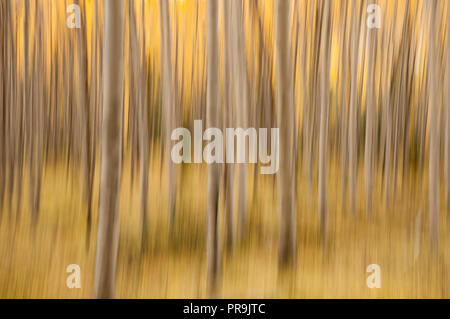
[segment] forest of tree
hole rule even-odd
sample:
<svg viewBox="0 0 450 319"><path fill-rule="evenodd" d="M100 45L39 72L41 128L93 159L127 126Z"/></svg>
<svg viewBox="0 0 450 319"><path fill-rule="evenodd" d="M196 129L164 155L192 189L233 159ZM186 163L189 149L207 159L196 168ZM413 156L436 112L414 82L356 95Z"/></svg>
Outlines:
<svg viewBox="0 0 450 319"><path fill-rule="evenodd" d="M447 230L450 214L450 1L435 0L0 0L0 229L0 297L281 297L450 297L450 234ZM272 128L279 128L279 170L273 175L260 174L261 163L175 163L171 157L173 130L182 126L193 132L196 119L206 128L267 128L270 151ZM383 273L383 290L370 290L365 286L366 266L379 263ZM67 289L64 271L69 263L81 266L81 289Z"/></svg>

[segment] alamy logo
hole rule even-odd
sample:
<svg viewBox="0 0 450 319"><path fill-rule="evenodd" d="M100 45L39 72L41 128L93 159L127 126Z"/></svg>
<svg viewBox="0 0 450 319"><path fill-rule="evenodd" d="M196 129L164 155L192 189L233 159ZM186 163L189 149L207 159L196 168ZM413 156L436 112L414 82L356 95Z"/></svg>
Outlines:
<svg viewBox="0 0 450 319"><path fill-rule="evenodd" d="M79 5L75 4L70 4L72 5L67 6L66 12L71 14L67 17L66 25L67 23L67 27L71 29L76 28L81 28L81 10Z"/></svg>
<svg viewBox="0 0 450 319"><path fill-rule="evenodd" d="M255 128L242 129L244 128L226 128L225 133L225 149L223 132L218 128L208 128L203 132L202 120L194 120L194 163L202 163L203 159L207 164L216 163L231 163L257 163L258 155L260 163L268 165L261 165L261 174L273 174L277 172L279 168L279 128L271 128L270 155L268 152L268 132L267 128L260 128L258 133ZM171 135L171 141L179 141L172 147L171 156L173 163L192 163L191 148L191 132L186 128L175 128ZM203 148L203 140L210 142Z"/></svg>
<svg viewBox="0 0 450 319"><path fill-rule="evenodd" d="M79 265L75 264L71 264L67 266L66 271L66 272L71 274L66 278L66 284L68 288L81 288L81 270Z"/></svg>
<svg viewBox="0 0 450 319"><path fill-rule="evenodd" d="M366 283L367 287L370 288L381 288L381 269L379 265L377 264L371 264L367 266L366 271L366 272L371 273L367 278Z"/></svg>
<svg viewBox="0 0 450 319"><path fill-rule="evenodd" d="M367 8L367 13L369 14L367 18L367 27L370 29L375 29L373 28L379 29L381 26L381 8L376 4L369 4Z"/></svg>

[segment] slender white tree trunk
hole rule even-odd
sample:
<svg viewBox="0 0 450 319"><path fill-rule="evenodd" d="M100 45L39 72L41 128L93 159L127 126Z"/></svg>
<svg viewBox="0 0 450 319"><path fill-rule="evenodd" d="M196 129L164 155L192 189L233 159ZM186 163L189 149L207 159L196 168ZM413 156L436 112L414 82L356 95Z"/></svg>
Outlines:
<svg viewBox="0 0 450 319"><path fill-rule="evenodd" d="M324 0L323 6L322 25L322 31L320 53L320 62L321 68L320 81L320 97L321 101L320 106L320 123L319 146L319 177L318 184L319 206L319 226L323 244L326 245L327 237L327 159L328 137L329 107L329 75L329 69L330 25L329 21L331 17L330 12L330 0Z"/></svg>
<svg viewBox="0 0 450 319"><path fill-rule="evenodd" d="M351 6L351 24L350 22L351 34L350 38L351 44L351 80L350 97L349 120L349 140L348 144L349 152L349 169L350 191L350 210L352 215L356 216L356 201L357 167L358 163L357 158L357 82L359 58L358 50L359 44L359 38L357 30L359 27L357 23L356 12L356 7L357 1L353 0Z"/></svg>
<svg viewBox="0 0 450 319"><path fill-rule="evenodd" d="M375 52L374 54L377 29L373 29L367 28L368 60L366 88L366 122L365 145L365 181L366 203L366 212L370 215L372 210L373 176L374 133L376 116L375 110L374 77L375 70L374 66L375 62Z"/></svg>
<svg viewBox="0 0 450 319"><path fill-rule="evenodd" d="M120 0L106 0L104 4L104 30L103 105L100 186L101 190L100 197L97 244L94 298L113 298L115 286L119 228L119 204L122 150L122 132L124 60L123 48L124 44L124 2Z"/></svg>
<svg viewBox="0 0 450 319"><path fill-rule="evenodd" d="M218 284L220 272L219 257L219 248L218 223L220 172L219 164L213 163L208 165L207 216L207 292L208 296L216 296L218 292ZM207 115L207 127L219 127L219 101L218 97L219 91L219 43L218 20L218 1L209 1L207 5Z"/></svg>
<svg viewBox="0 0 450 319"><path fill-rule="evenodd" d="M296 247L296 212L295 196L294 192L296 179L293 173L295 153L293 153L294 125L295 111L293 101L293 74L291 66L290 40L290 22L289 15L290 1L282 0L277 0L275 6L275 15L276 63L276 98L278 117L278 124L280 131L280 139L279 150L280 158L279 171L277 175L278 179L279 217L279 265L282 267L291 266L295 265Z"/></svg>
<svg viewBox="0 0 450 319"><path fill-rule="evenodd" d="M384 59L384 81L383 86L384 86L383 109L383 124L385 128L385 142L384 165L385 165L384 172L384 188L385 204L388 208L390 201L390 192L391 170L392 126L391 95L390 90L390 79L391 73L389 70L389 66L392 61L393 41L394 31L395 23L394 25L395 20L393 19L391 23L389 32L386 37L387 39L387 53ZM395 10L398 8L396 3Z"/></svg>
<svg viewBox="0 0 450 319"><path fill-rule="evenodd" d="M429 199L429 229L430 247L433 253L437 254L439 247L439 185L439 150L440 146L439 137L439 105L438 74L437 65L438 55L436 34L437 36L438 0L429 0L430 15L430 25L428 63L430 89L429 94L429 140L429 187L428 191Z"/></svg>
<svg viewBox="0 0 450 319"><path fill-rule="evenodd" d="M78 103L78 111L80 115L80 127L81 151L83 175L83 193L87 208L87 222L86 239L86 247L89 248L90 237L92 217L91 204L92 200L93 174L91 174L91 147L90 114L90 105L88 92L87 69L87 46L85 20L86 8L83 8L82 19L82 27L77 32L77 47L78 69L78 95L77 99ZM76 1L79 5L79 0Z"/></svg>
<svg viewBox="0 0 450 319"><path fill-rule="evenodd" d="M445 73L445 112L446 116L445 129L445 156L444 160L445 166L445 195L447 216L450 217L450 5L447 3L447 13L446 17L447 21L446 40L446 63L447 69Z"/></svg>
<svg viewBox="0 0 450 319"><path fill-rule="evenodd" d="M347 195L348 165L348 151L347 147L348 143L348 114L347 110L348 106L347 81L347 65L349 60L348 53L349 55L348 42L348 22L347 24L348 17L347 10L348 6L348 2L341 2L341 12L342 16L341 18L340 38L340 63L342 64L340 67L340 93L341 95L339 101L341 105L340 108L341 112L340 117L340 132L341 154L341 168L342 190L342 208L346 206Z"/></svg>
<svg viewBox="0 0 450 319"><path fill-rule="evenodd" d="M140 156L140 192L141 190L140 199L141 227L141 251L146 250L148 243L147 207L148 199L148 192L149 184L148 180L149 168L149 144L148 121L147 98L147 82L146 78L147 72L146 49L145 27L142 26L140 31L141 53L140 51L141 69L139 73L140 79L140 91L138 92L139 106L139 134ZM144 5L144 1L142 1L141 8L141 23L145 25ZM134 24L136 23L132 1L129 4L130 15L133 19Z"/></svg>
<svg viewBox="0 0 450 319"><path fill-rule="evenodd" d="M224 42L224 62L223 99L224 103L223 107L224 121L224 132L227 127L232 127L233 111L233 105L231 79L233 79L232 64L232 52L231 15L230 0L223 0ZM234 242L234 228L233 224L234 206L234 164L224 164L224 174L225 188L224 192L225 210L225 245L228 251L232 249Z"/></svg>
<svg viewBox="0 0 450 319"><path fill-rule="evenodd" d="M244 27L243 19L242 0L235 0L231 2L232 9L233 43L233 60L235 87L235 100L237 123L239 127L247 129L248 125L249 96L247 72L247 68L246 49ZM248 164L244 163L237 164L238 172L238 201L237 205L238 223L238 235L240 239L243 239L246 233L247 223L247 176Z"/></svg>
<svg viewBox="0 0 450 319"><path fill-rule="evenodd" d="M175 102L175 95L173 81L172 58L170 18L168 7L169 2L166 0L160 0L161 39L162 75L162 109L164 113L163 119L165 131L165 139L164 146L166 150L166 155L168 182L168 195L170 230L172 231L174 226L175 212L175 192L176 188L175 181L175 167L170 155L171 137L171 133L175 126L175 116L174 112Z"/></svg>

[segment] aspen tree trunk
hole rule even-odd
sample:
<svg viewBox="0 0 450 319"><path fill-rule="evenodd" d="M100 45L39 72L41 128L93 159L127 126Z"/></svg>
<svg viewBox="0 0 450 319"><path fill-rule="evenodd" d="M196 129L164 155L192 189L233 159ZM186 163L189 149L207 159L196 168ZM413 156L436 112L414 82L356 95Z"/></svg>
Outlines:
<svg viewBox="0 0 450 319"><path fill-rule="evenodd" d="M399 168L399 164L403 164L402 175L403 179L407 175L405 161L408 157L407 150L407 144L408 140L407 127L408 122L407 115L409 112L411 102L409 98L409 79L410 61L410 51L412 39L411 33L409 13L410 9L409 0L407 0L405 8L402 35L398 63L400 66L400 71L398 77L398 89L396 93L395 114L395 123L394 142L395 146L394 151L394 197L396 192Z"/></svg>
<svg viewBox="0 0 450 319"><path fill-rule="evenodd" d="M4 44L0 50L0 74L2 74L0 81L0 148L2 151L0 154L0 224L1 224L3 213L3 207L5 188L5 177L6 155L5 157L6 150L5 135L6 131L5 124L5 116L7 101L7 88L6 80L8 76L7 70L7 30L7 5L6 1L0 1L0 16L5 26L4 26L0 32L0 41Z"/></svg>
<svg viewBox="0 0 450 319"><path fill-rule="evenodd" d="M102 139L101 151L100 196L98 229L94 298L113 298L115 286L119 233L119 198L121 171L122 127L123 101L124 55L123 51L124 43L124 4L122 0L109 0L104 2L104 31L103 104Z"/></svg>
<svg viewBox="0 0 450 319"><path fill-rule="evenodd" d="M130 189L134 184L134 179L137 169L138 155L140 152L140 137L139 133L140 129L140 115L138 98L139 90L138 88L140 79L138 78L139 58L136 20L133 5L134 1L128 1L127 8L128 6L128 31L129 51L128 58L129 72L126 72L130 85L128 99L129 104L128 107L128 126L127 133L128 145L131 155L130 164Z"/></svg>
<svg viewBox="0 0 450 319"><path fill-rule="evenodd" d="M9 195L7 210L8 210L8 218L11 222L13 207L13 203L12 194L14 189L15 179L14 173L15 171L15 156L16 152L15 133L15 118L17 110L20 106L17 97L18 86L17 81L16 53L17 43L14 42L13 37L13 3L6 1L8 7L7 14L7 24L5 29L7 29L8 41L7 51L8 55L8 62L4 65L8 67L8 91L6 92L8 95L8 105L17 105L19 107L13 109L7 108L8 113L6 116L8 125L5 131L7 158L8 185Z"/></svg>
<svg viewBox="0 0 450 319"><path fill-rule="evenodd" d="M349 51L348 48L348 38L347 34L348 30L347 24L348 16L347 12L348 2L341 2L341 12L342 16L341 19L340 38L340 78L340 94L341 94L339 102L341 103L340 126L341 124L340 132L341 154L341 168L342 190L342 207L345 207L347 195L348 167L348 151L347 147L348 143L348 114L347 110L348 106L347 81L347 67L349 59L348 56Z"/></svg>
<svg viewBox="0 0 450 319"><path fill-rule="evenodd" d="M429 151L429 187L428 191L429 201L429 234L430 248L434 254L437 254L439 247L439 171L439 149L440 145L439 138L439 127L438 123L439 117L439 86L438 81L439 81L437 65L438 54L437 45L438 47L436 36L437 36L438 0L429 0L430 18L430 28L429 41L428 64L430 89L429 94L429 106L430 110L429 129L430 146Z"/></svg>
<svg viewBox="0 0 450 319"><path fill-rule="evenodd" d="M417 7L413 8L410 1L410 0L406 4L408 9L405 14L405 18L407 22L404 40L406 43L404 61L406 72L404 72L404 83L403 87L404 92L403 113L402 121L403 149L403 179L409 178L411 170L409 169L411 140L410 133L412 110L414 106L413 96L414 92L413 81L413 75L416 71L416 54L417 56L415 41L415 37L416 31L414 25L414 20L413 16L417 16ZM445 121L445 115L441 118ZM405 188L401 189L405 191Z"/></svg>
<svg viewBox="0 0 450 319"><path fill-rule="evenodd" d="M146 65L144 57L145 51L145 44L143 34L143 28L141 28L140 41L142 45L141 52L138 52L138 48L137 27L136 18L133 1L128 1L128 7L130 30L130 51L131 67L130 74L132 86L130 95L131 95L130 101L133 105L129 106L137 111L138 126L139 134L138 139L139 143L140 167L140 199L141 229L141 253L146 248L148 236L147 217L148 179L148 119L146 109ZM139 72L139 56L141 56L142 65ZM143 10L140 15L143 16Z"/></svg>
<svg viewBox="0 0 450 319"><path fill-rule="evenodd" d="M384 171L384 184L385 204L387 208L390 201L390 191L391 171L392 127L392 110L391 101L392 103L390 85L391 83L390 78L391 74L389 68L392 62L392 55L394 43L394 33L395 21L393 18L390 28L389 33L387 37L388 44L387 45L387 52L386 57L384 62L385 66L384 73L385 71L384 86L383 111L383 123L385 126L385 136ZM397 6L397 1L394 8L394 12L396 12Z"/></svg>
<svg viewBox="0 0 450 319"><path fill-rule="evenodd" d="M366 95L366 122L365 145L365 184L366 206L366 214L371 215L372 210L373 176L374 133L376 116L375 109L375 99L374 88L375 84L374 77L375 70L374 66L375 62L375 53L376 29L367 28L368 50L368 57Z"/></svg>
<svg viewBox="0 0 450 319"><path fill-rule="evenodd" d="M29 98L29 45L29 37L30 3L28 0L24 2L23 36L23 79L22 104L17 115L19 124L16 131L17 140L16 144L17 150L15 161L17 161L17 193L16 216L16 220L19 221L21 214L22 195L23 173L24 149L27 138L26 131L26 120L27 110L30 103Z"/></svg>
<svg viewBox="0 0 450 319"><path fill-rule="evenodd" d="M141 83L139 100L140 110L139 108L140 132L140 141L141 161L140 159L141 189L140 205L141 215L141 248L145 250L148 244L147 206L148 200L148 192L149 184L148 180L149 168L149 138L147 96L147 70L146 49L145 26L145 2L142 0L141 9L141 23L143 24L140 35L141 43L141 64L140 81Z"/></svg>
<svg viewBox="0 0 450 319"><path fill-rule="evenodd" d="M275 4L275 18L276 62L276 98L278 117L278 123L280 131L280 141L278 150L280 157L279 170L277 174L278 178L279 218L279 264L282 268L294 266L296 257L296 209L294 187L296 181L295 177L292 173L294 166L293 142L294 126L294 117L295 111L293 103L293 74L291 71L291 58L289 41L290 37L289 11L290 5L289 1L283 0L277 0Z"/></svg>
<svg viewBox="0 0 450 319"><path fill-rule="evenodd" d="M1 120L2 130L0 131L1 149L3 150L0 155L0 159L2 164L0 176L2 180L0 186L0 207L3 207L5 195L9 195L11 189L7 189L7 170L9 167L9 152L10 154L8 126L9 109L5 106L11 104L11 98L12 84L10 82L11 73L10 58L10 52L11 44L9 28L11 18L10 13L10 8L11 4L7 1L3 1L4 25L2 32L2 40L6 44L1 48L3 56L1 71L3 75L2 82L2 103L3 103L1 112L2 116ZM1 223L3 214L3 210L1 210L0 217L0 225ZM7 204L11 201L5 200Z"/></svg>
<svg viewBox="0 0 450 319"><path fill-rule="evenodd" d="M78 95L77 99L78 103L78 112L81 114L80 123L81 128L80 133L82 153L83 187L84 198L87 205L87 218L86 243L86 247L89 248L92 218L92 212L91 208L93 185L93 175L91 171L91 133L90 126L91 122L90 109L90 105L88 93L87 66L87 40L86 36L87 28L85 14L86 10L83 6L81 29L77 29L77 42L78 74ZM80 4L78 0L77 3Z"/></svg>
<svg viewBox="0 0 450 319"><path fill-rule="evenodd" d="M383 105L384 109L384 119L386 127L385 149L384 158L384 187L385 203L387 208L390 201L390 190L391 170L390 172L391 166L391 151L392 129L392 119L391 104L390 106L391 101L389 89L389 80L386 79L385 88L385 93Z"/></svg>
<svg viewBox="0 0 450 319"><path fill-rule="evenodd" d="M67 92L66 95L64 106L67 116L65 116L64 126L66 127L68 132L66 138L65 160L65 164L66 174L68 175L70 168L71 159L73 155L73 137L72 139L73 133L72 125L73 123L73 115L72 101L74 94L70 88L72 85L74 79L71 75L70 71L64 72L64 92ZM65 46L67 53L64 58L64 65L75 65L73 57L74 55L72 47L72 41L69 39L66 40ZM50 96L50 90L47 90L45 97L46 101L50 101L49 94ZM46 102L43 110L46 116L47 112L48 114ZM51 28L52 24L50 17L47 29ZM64 0L64 7L67 8L68 4L67 0ZM47 120L45 120L44 127L48 127L47 124ZM46 80L47 86L49 80L46 75ZM49 2L47 10L51 5ZM51 40L49 46L51 50ZM48 143L43 143L46 145ZM51 73L51 70L48 71Z"/></svg>
<svg viewBox="0 0 450 319"><path fill-rule="evenodd" d="M32 145L31 149L30 178L30 203L32 215L31 223L34 231L35 230L38 222L42 174L42 142L42 124L41 111L43 107L43 94L44 96L42 81L38 78L43 75L42 69L44 64L41 57L42 57L41 48L46 48L42 43L42 27L43 23L42 18L42 11L38 5L38 0L34 0L35 16L35 22L34 47L33 52L34 56L33 65L34 70L33 75L33 86L32 90L33 94L33 103L31 124L34 129L33 129L30 140Z"/></svg>
<svg viewBox="0 0 450 319"><path fill-rule="evenodd" d="M310 34L306 32L307 26L310 21L311 14L307 15L312 5L305 1L305 13L303 31L304 40L302 42L302 74L303 118L303 124L302 128L303 132L303 159L304 173L307 177L307 190L309 195L311 195L312 187L313 166L312 161L312 137L313 127L311 118L312 108L313 110L312 99L309 84L310 76L308 76L308 51L312 51L310 49ZM308 201L309 206L311 201Z"/></svg>
<svg viewBox="0 0 450 319"><path fill-rule="evenodd" d="M29 66L27 79L29 87L29 92L28 94L29 100L24 110L26 110L25 115L25 140L26 142L24 151L26 158L26 163L28 164L29 174L29 189L30 207L33 207L32 199L34 196L34 154L33 154L35 145L34 141L34 137L32 133L34 129L33 124L34 113L37 106L35 105L36 97L35 84L36 71L35 64L36 58L35 54L36 50L36 36L35 34L31 37L31 48L29 56ZM34 213L35 212L31 211L31 225L33 230L34 221L33 223ZM37 24L35 18L33 29L35 32ZM25 19L29 19L27 16Z"/></svg>
<svg viewBox="0 0 450 319"><path fill-rule="evenodd" d="M248 123L249 96L247 73L246 48L245 39L243 19L242 0L234 0L232 3L232 24L234 28L232 35L234 39L233 55L234 77L236 82L235 89L235 101L237 122L240 128L247 129ZM247 222L247 174L248 164L244 163L237 164L238 170L238 237L242 240L246 234ZM247 150L241 150L246 152L246 159L248 154Z"/></svg>
<svg viewBox="0 0 450 319"><path fill-rule="evenodd" d="M447 4L447 11L446 18L447 22L446 35L446 63L447 69L445 73L445 109L444 111L446 116L445 127L445 154L444 158L445 170L445 201L446 205L447 217L450 217L450 4Z"/></svg>
<svg viewBox="0 0 450 319"><path fill-rule="evenodd" d="M35 148L36 163L35 174L36 174L34 195L33 202L33 208L35 221L34 222L36 225L39 216L42 180L43 148L43 134L44 129L43 125L44 89L43 81L39 80L37 82L39 98L37 102L38 107L36 111L36 117L35 119L37 131L36 138L36 150ZM39 18L39 29L38 44L44 48L45 44L43 40L43 12L41 9L38 16ZM38 54L37 63L39 64L38 69L38 74L43 77L45 72L44 70L45 66L44 55L45 51ZM38 1L36 1L36 8Z"/></svg>
<svg viewBox="0 0 450 319"><path fill-rule="evenodd" d="M171 135L172 129L175 129L174 99L175 95L173 85L172 54L171 43L170 18L168 6L168 1L164 0L160 0L161 39L162 69L162 108L164 115L165 141L164 145L166 154L167 167L168 183L169 211L170 230L173 231L175 215L175 189L175 167L170 155Z"/></svg>
<svg viewBox="0 0 450 319"><path fill-rule="evenodd" d="M223 0L224 42L224 67L223 94L224 128L223 133L227 127L232 127L233 117L233 103L231 82L233 78L232 65L232 52L231 15L230 0ZM224 164L224 177L225 187L224 191L225 211L225 245L227 250L229 251L233 248L234 240L234 228L233 224L234 206L234 164Z"/></svg>
<svg viewBox="0 0 450 319"><path fill-rule="evenodd" d="M351 21L350 25L351 29L351 34L350 38L351 44L351 80L350 97L349 120L349 140L348 144L349 152L349 169L350 191L350 210L353 216L356 216L356 204L357 170L358 161L357 160L357 84L359 58L358 50L359 44L359 38L357 30L360 27L357 25L356 8L357 1L353 0L351 6Z"/></svg>
<svg viewBox="0 0 450 319"><path fill-rule="evenodd" d="M218 292L219 277L220 273L219 254L218 216L219 202L220 168L218 163L213 163L208 165L207 216L207 292L208 296L216 296ZM218 97L219 91L219 43L218 20L218 1L209 1L207 5L207 127L219 127L219 101Z"/></svg>
<svg viewBox="0 0 450 319"><path fill-rule="evenodd" d="M102 86L101 82L103 77L102 74L102 43L103 45L102 36L102 20L99 11L99 1L94 1L93 20L93 34L91 38L92 51L93 57L91 61L92 74L91 79L92 79L90 92L91 118L91 131L92 136L91 143L90 159L91 163L90 170L91 196L89 200L90 201L91 217L93 213L93 205L94 181L97 162L97 151L100 145L100 139L102 115ZM95 204L98 209L98 199Z"/></svg>
<svg viewBox="0 0 450 319"><path fill-rule="evenodd" d="M329 21L331 17L330 12L330 0L324 0L322 18L322 30L320 52L320 62L321 68L320 81L320 124L319 147L319 176L318 185L319 207L319 227L323 243L326 247L327 239L327 161L328 133L329 111L329 90L330 86L329 81L329 68L330 28L331 30Z"/></svg>
<svg viewBox="0 0 450 319"><path fill-rule="evenodd" d="M31 39L31 59L29 65L29 75L27 80L29 80L29 101L26 107L26 124L25 128L26 134L26 144L25 155L26 153L29 172L29 195L31 211L31 226L34 233L35 227L36 226L34 217L33 205L35 177L34 172L35 167L34 154L35 145L34 140L35 136L31 133L34 131L34 125L33 120L35 117L35 112L37 108L36 101L37 96L36 87L36 52L37 44L36 46L37 37L35 33ZM35 16L33 29L36 33L37 25L37 16L36 11Z"/></svg>

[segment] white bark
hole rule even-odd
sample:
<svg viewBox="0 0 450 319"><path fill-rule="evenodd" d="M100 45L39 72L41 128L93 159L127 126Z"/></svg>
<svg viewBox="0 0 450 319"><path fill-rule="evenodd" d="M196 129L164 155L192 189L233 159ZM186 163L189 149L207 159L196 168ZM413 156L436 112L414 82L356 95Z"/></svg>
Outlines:
<svg viewBox="0 0 450 319"><path fill-rule="evenodd" d="M320 122L319 145L319 177L318 184L319 206L319 226L323 244L326 245L327 235L327 164L328 132L330 92L329 75L330 61L329 57L330 43L330 25L329 21L331 17L330 12L330 0L324 0L323 7L320 55L320 66L321 70L320 79Z"/></svg>
<svg viewBox="0 0 450 319"><path fill-rule="evenodd" d="M429 202L429 225L430 247L433 253L437 254L439 247L439 185L439 150L440 146L439 137L439 91L437 62L438 58L437 41L436 37L437 33L438 5L438 1L434 0L429 0L430 15L430 26L428 60L428 73L430 86L429 97L429 146L429 186L428 190Z"/></svg>
<svg viewBox="0 0 450 319"><path fill-rule="evenodd" d="M119 200L121 169L122 132L124 59L123 51L124 43L123 35L124 29L124 4L122 0L109 0L104 2L104 30L103 103L102 140L101 150L100 197L97 247L94 298L113 298L115 286L119 228Z"/></svg>
<svg viewBox="0 0 450 319"><path fill-rule="evenodd" d="M447 216L450 216L450 5L447 3L447 13L446 17L447 21L446 40L446 65L447 69L445 73L445 113L446 117L445 128L445 156L444 160L445 166L445 195Z"/></svg>
<svg viewBox="0 0 450 319"><path fill-rule="evenodd" d="M223 103L224 124L222 128L233 127L233 104L231 80L233 79L232 64L232 51L231 16L230 0L223 0L224 11L223 15L224 27L224 63L223 98L224 104ZM234 228L233 224L234 206L234 164L224 164L224 170L225 188L224 192L225 210L225 244L228 250L232 249L234 242Z"/></svg>
<svg viewBox="0 0 450 319"><path fill-rule="evenodd" d="M247 75L246 47L245 43L242 4L242 0L234 0L232 3L232 21L233 31L232 36L234 39L232 46L233 58L232 64L234 68L235 90L234 96L235 98L236 114L238 127L247 129L248 125L249 95ZM244 163L237 165L238 169L238 234L241 240L245 236L247 224L247 171L248 165Z"/></svg>
<svg viewBox="0 0 450 319"><path fill-rule="evenodd" d="M359 57L358 51L359 43L359 38L357 30L358 26L356 16L356 7L357 1L353 0L351 6L351 21L350 25L351 29L351 80L350 97L349 120L349 140L348 144L349 152L349 169L350 191L350 211L354 217L356 214L356 199L357 167L358 163L357 158L357 84Z"/></svg>
<svg viewBox="0 0 450 319"><path fill-rule="evenodd" d="M218 163L213 163L208 165L207 216L207 294L214 297L218 292L218 282L220 273L219 258L219 249L218 244L219 240L218 231L218 222L220 174L220 168ZM218 20L218 1L209 1L207 5L207 115L207 127L219 127L219 101L218 97L219 91L219 43Z"/></svg>
<svg viewBox="0 0 450 319"><path fill-rule="evenodd" d="M175 94L173 82L172 57L170 19L168 4L169 4L167 0L160 0L161 39L162 79L162 109L164 113L163 119L165 131L164 137L165 139L164 146L166 150L166 159L168 182L168 197L170 226L170 230L173 230L175 214L175 191L176 187L175 182L175 166L170 156L171 148L171 133L175 126L175 113L174 109L175 105Z"/></svg>
<svg viewBox="0 0 450 319"><path fill-rule="evenodd" d="M279 217L279 263L281 267L292 266L295 264L296 249L296 209L294 187L296 180L294 174L292 174L294 167L293 141L294 137L294 119L295 111L293 101L293 75L291 65L291 57L289 41L290 37L290 31L289 14L290 2L285 0L277 0L275 6L275 15L276 63L276 104L278 115L278 125L280 129L280 143L279 148L280 160L279 171L277 175L278 179Z"/></svg>
<svg viewBox="0 0 450 319"><path fill-rule="evenodd" d="M373 29L367 28L367 36L368 56L366 90L366 122L365 145L365 182L366 204L366 212L370 215L372 210L373 176L373 168L375 128L376 115L375 110L375 96L374 92L375 86L374 76L375 72L375 52L374 54L377 29Z"/></svg>

